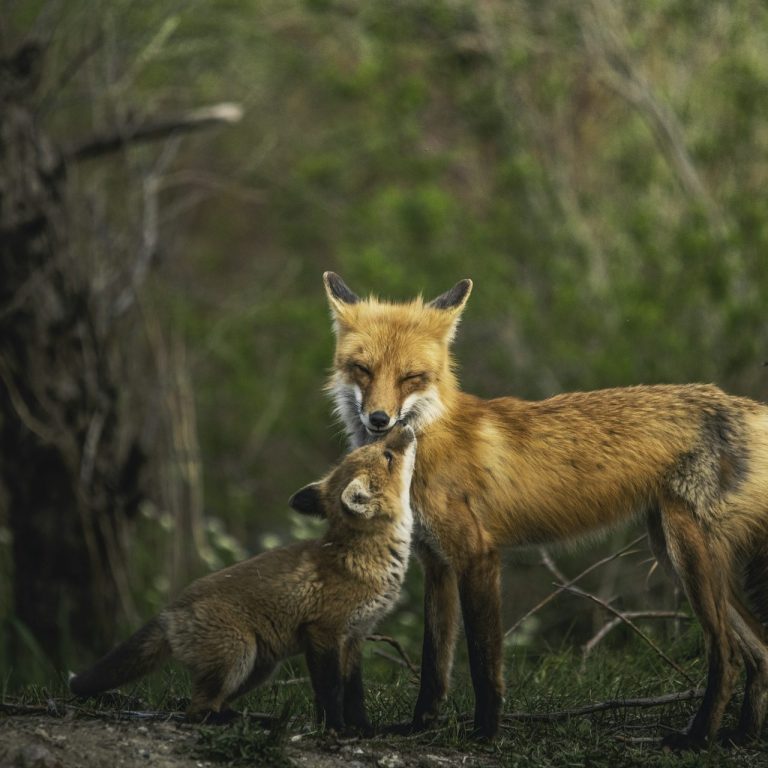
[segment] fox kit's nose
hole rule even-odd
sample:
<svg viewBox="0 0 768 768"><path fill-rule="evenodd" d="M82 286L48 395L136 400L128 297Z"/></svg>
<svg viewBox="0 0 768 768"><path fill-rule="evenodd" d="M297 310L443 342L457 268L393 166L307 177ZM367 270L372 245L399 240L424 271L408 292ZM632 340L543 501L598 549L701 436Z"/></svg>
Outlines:
<svg viewBox="0 0 768 768"><path fill-rule="evenodd" d="M385 412L380 410L374 412L369 415L369 421L372 426L377 429L382 429L387 427L390 422L390 416Z"/></svg>

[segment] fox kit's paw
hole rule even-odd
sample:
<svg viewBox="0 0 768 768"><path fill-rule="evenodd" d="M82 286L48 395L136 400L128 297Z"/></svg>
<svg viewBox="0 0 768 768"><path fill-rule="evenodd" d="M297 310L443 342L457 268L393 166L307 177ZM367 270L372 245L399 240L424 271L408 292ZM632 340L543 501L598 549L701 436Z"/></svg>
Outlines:
<svg viewBox="0 0 768 768"><path fill-rule="evenodd" d="M241 718L241 714L234 710L226 708L219 711L207 710L198 710L193 712L189 711L186 715L190 721L205 725L222 726L229 725Z"/></svg>

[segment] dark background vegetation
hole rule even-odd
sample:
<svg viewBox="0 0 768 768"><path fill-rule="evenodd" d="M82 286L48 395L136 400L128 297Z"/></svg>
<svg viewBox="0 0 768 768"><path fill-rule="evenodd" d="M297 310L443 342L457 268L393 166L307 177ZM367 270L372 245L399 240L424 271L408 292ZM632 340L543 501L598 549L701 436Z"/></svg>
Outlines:
<svg viewBox="0 0 768 768"><path fill-rule="evenodd" d="M768 11L759 0L704 3L687 0L619 1L305 0L0 0L0 623L0 677L6 690L82 664L156 610L190 578L267 547L318 532L287 510L288 495L323 472L346 448L321 388L331 361L332 337L320 278L324 269L338 270L356 291L396 299L437 295L465 276L476 282L455 347L464 388L478 394L541 398L566 390L661 382L714 381L732 392L768 401L768 323ZM586 641L603 619L590 604L565 596L520 629L512 641L536 652ZM602 569L587 586L622 608L675 606L675 597L640 554ZM504 604L508 626L551 589L552 578L535 551L510 556ZM241 105L243 120L139 142L136 130L164 118L183 124L193 109L223 102ZM415 567L400 609L384 628L418 655L421 581ZM602 544L555 555L568 576L637 533L623 531ZM101 137L118 137L110 151L88 154Z"/></svg>

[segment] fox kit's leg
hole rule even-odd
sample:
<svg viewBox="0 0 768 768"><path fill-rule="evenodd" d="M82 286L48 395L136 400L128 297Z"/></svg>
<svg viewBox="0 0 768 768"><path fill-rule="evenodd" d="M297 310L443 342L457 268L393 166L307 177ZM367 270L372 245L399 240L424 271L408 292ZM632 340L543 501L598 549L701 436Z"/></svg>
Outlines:
<svg viewBox="0 0 768 768"><path fill-rule="evenodd" d="M350 636L345 641L342 648L343 696L343 719L346 727L355 729L365 736L373 736L373 728L368 718L366 709L362 676L362 654L363 638Z"/></svg>
<svg viewBox="0 0 768 768"><path fill-rule="evenodd" d="M231 695L229 700L233 700L239 698L268 680L275 670L279 663L268 659L257 658L250 673L235 692ZM258 642L257 644L257 654L258 652Z"/></svg>
<svg viewBox="0 0 768 768"><path fill-rule="evenodd" d="M253 674L256 660L256 646L254 637L233 623L229 625L218 624L214 627L200 625L197 632L190 632L185 625L172 633L171 642L174 657L189 668L192 680L192 694L188 714L190 718L197 719L221 712L227 701L237 694Z"/></svg>
<svg viewBox="0 0 768 768"><path fill-rule="evenodd" d="M459 576L459 584L461 603L468 648L470 668L475 695L474 727L478 736L493 739L498 729L503 693L502 668L503 652L503 640L501 623L500 564L498 552L493 549L475 554Z"/></svg>
<svg viewBox="0 0 768 768"><path fill-rule="evenodd" d="M423 567L425 579L424 590L424 633L421 666L420 689L413 717L413 727L418 730L428 727L437 716L440 706L447 694L456 640L459 609L459 597L456 573L445 561L421 543L416 550Z"/></svg>
<svg viewBox="0 0 768 768"><path fill-rule="evenodd" d="M192 682L192 693L190 705L187 712L190 719L200 719L204 718L223 722L227 719L220 714L226 709L227 702L245 690L247 681L251 678L254 659L254 650L252 646L243 648L243 653L237 656L227 654L226 658L211 658L202 665L198 659L190 666Z"/></svg>
<svg viewBox="0 0 768 768"><path fill-rule="evenodd" d="M724 569L725 563L720 561L716 545L707 547L707 540L691 509L680 500L668 498L662 501L662 524L668 556L683 586L704 631L708 661L708 680L703 702L686 732L666 739L669 746L682 747L699 745L715 737L726 705L732 694L738 668L737 643L728 622L728 598L730 593Z"/></svg>
<svg viewBox="0 0 768 768"><path fill-rule="evenodd" d="M340 636L310 628L307 632L305 643L305 652L307 664L315 696L317 721L329 730L342 731L344 727L343 707L344 689L341 656L342 652Z"/></svg>

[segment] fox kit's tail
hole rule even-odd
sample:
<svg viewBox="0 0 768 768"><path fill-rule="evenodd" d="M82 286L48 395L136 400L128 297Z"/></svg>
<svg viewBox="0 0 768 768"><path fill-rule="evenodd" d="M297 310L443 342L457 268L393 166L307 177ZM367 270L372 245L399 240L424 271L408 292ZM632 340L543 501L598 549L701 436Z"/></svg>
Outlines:
<svg viewBox="0 0 768 768"><path fill-rule="evenodd" d="M70 679L70 689L75 695L82 696L93 695L119 686L151 672L161 661L170 656L171 650L159 619L155 617L133 635L96 662L94 666Z"/></svg>

